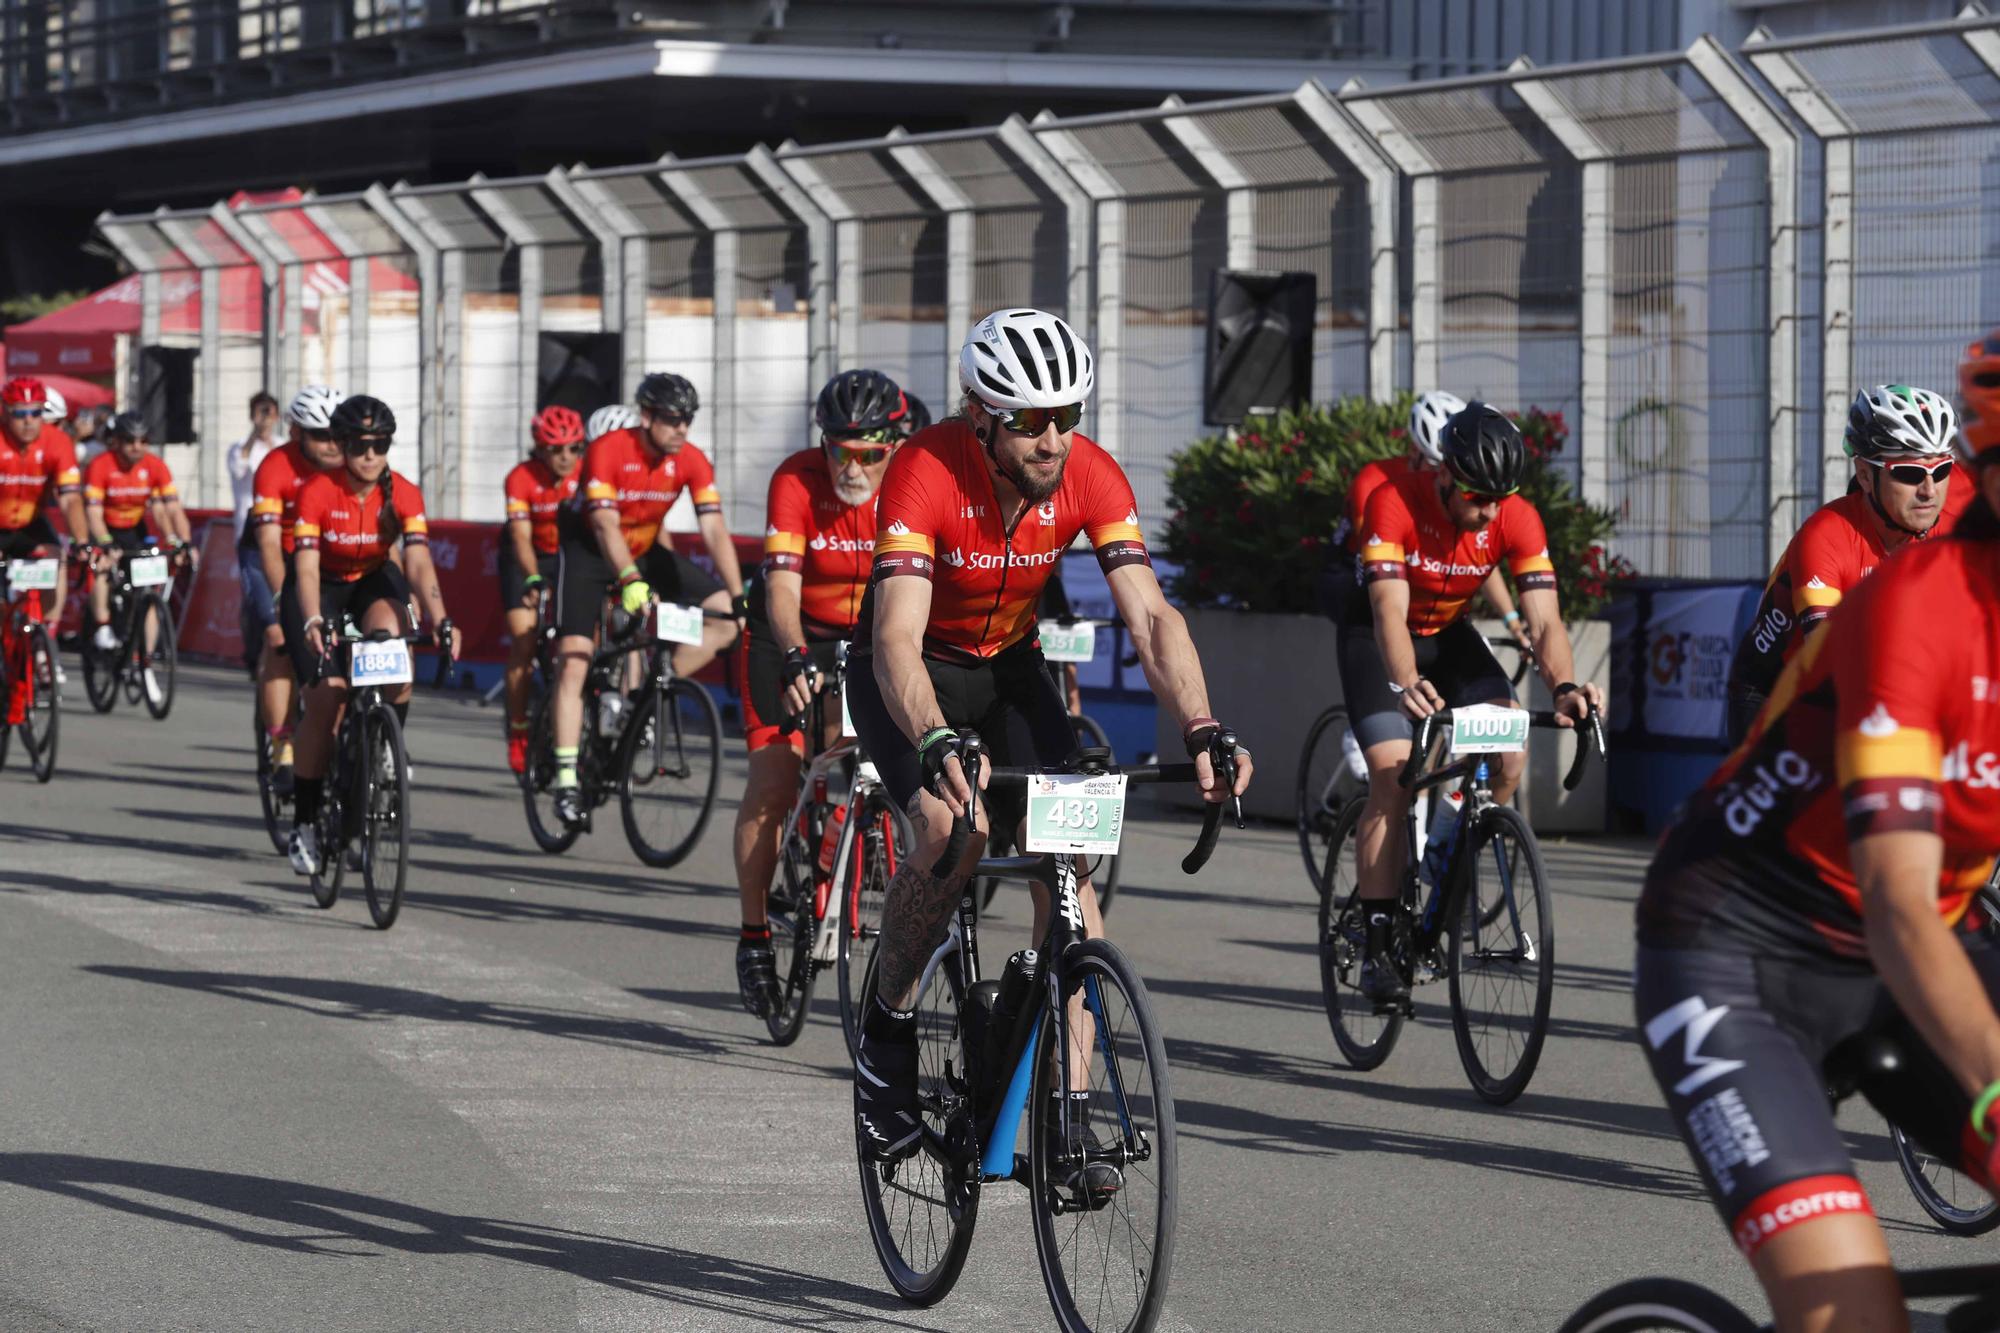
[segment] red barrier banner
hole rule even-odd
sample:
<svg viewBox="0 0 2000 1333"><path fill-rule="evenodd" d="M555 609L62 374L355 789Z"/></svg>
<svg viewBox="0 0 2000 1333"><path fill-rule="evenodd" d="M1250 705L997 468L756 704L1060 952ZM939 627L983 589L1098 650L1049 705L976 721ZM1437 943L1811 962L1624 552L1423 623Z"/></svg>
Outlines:
<svg viewBox="0 0 2000 1333"><path fill-rule="evenodd" d="M444 598L462 637L464 661L504 662L509 644L504 609L500 604L498 575L502 538L501 524L433 519L429 525L429 546ZM230 515L216 511L189 511L203 555L196 583L182 616L179 650L189 656L240 662L242 647L239 624L241 589ZM714 568L698 533L670 533L676 549L712 573ZM739 562L747 572L762 559L761 538L735 536ZM699 677L712 683L726 679L717 663Z"/></svg>

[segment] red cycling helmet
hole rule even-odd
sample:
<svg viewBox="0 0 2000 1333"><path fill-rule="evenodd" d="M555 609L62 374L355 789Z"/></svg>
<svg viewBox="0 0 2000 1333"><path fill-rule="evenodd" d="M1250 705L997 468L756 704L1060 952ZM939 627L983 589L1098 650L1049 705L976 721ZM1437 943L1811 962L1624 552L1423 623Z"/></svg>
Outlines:
<svg viewBox="0 0 2000 1333"><path fill-rule="evenodd" d="M542 448L583 444L586 438L584 420L575 410L559 405L552 405L541 410L533 419L531 430L536 446Z"/></svg>
<svg viewBox="0 0 2000 1333"><path fill-rule="evenodd" d="M2000 446L2000 328L1968 345L1959 369L1962 410L1958 445L1966 458L1974 460L1987 451Z"/></svg>
<svg viewBox="0 0 2000 1333"><path fill-rule="evenodd" d="M27 377L14 377L0 387L0 405L8 407L45 404L47 400L47 390L40 380Z"/></svg>

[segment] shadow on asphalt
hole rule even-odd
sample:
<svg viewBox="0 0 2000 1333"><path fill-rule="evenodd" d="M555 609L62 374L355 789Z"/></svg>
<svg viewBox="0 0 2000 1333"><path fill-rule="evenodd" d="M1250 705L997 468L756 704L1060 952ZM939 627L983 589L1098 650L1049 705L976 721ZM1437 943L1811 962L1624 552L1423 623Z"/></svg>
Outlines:
<svg viewBox="0 0 2000 1333"><path fill-rule="evenodd" d="M908 1308L881 1290L761 1264L532 1223L446 1213L361 1193L253 1175L66 1154L0 1153L0 1182L87 1202L120 1212L210 1232L243 1243L308 1255L353 1256L392 1251L421 1255L470 1255L526 1264L735 1318L749 1316L783 1327L814 1328L865 1322L919 1328L889 1314Z"/></svg>
<svg viewBox="0 0 2000 1333"><path fill-rule="evenodd" d="M540 1006L456 998L413 988L352 981L263 974L190 971L94 963L80 969L85 972L265 1004L320 1016L365 1021L407 1017L439 1022L466 1023L632 1049L663 1050L708 1057L739 1054L738 1047L650 1020L613 1017Z"/></svg>
<svg viewBox="0 0 2000 1333"><path fill-rule="evenodd" d="M514 882L560 889L576 887L566 878L525 879L517 874L501 874L497 869L483 873L480 868L412 858L411 869L485 877L494 890L481 894L446 893L413 882L407 893L409 902L422 908L470 919L498 922L558 922L625 927L676 934L735 940L741 935L738 927L674 917L652 916L561 902L539 901L530 896L508 893L506 885Z"/></svg>
<svg viewBox="0 0 2000 1333"><path fill-rule="evenodd" d="M254 915L269 915L282 910L285 904L232 892L210 891L154 885L148 886L112 883L102 880L77 878L50 873L11 868L6 873L7 889L34 886L62 892L86 895L109 895L162 904L173 903L196 907L236 911Z"/></svg>

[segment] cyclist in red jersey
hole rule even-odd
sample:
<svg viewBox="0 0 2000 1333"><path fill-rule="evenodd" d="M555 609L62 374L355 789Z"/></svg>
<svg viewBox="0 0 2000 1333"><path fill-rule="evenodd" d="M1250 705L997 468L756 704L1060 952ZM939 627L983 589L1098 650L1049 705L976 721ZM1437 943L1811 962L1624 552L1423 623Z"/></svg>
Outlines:
<svg viewBox="0 0 2000 1333"><path fill-rule="evenodd" d="M1657 1082L1725 1225L1767 1292L1780 1330L1900 1330L1909 1327L1889 1252L1825 1095L1827 1053L1859 1039L1887 1035L1902 1052L1898 1069L1861 1090L1923 1149L1993 1187L2000 1085L2000 953L1984 934L1955 928L1990 869L2000 817L2000 332L1971 348L1961 374L1974 500L1951 536L1906 545L1848 595L1793 657L1741 745L1664 836L1640 897L1634 988L1637 1025Z"/></svg>
<svg viewBox="0 0 2000 1333"><path fill-rule="evenodd" d="M402 635L416 630L404 618L413 593L434 629L437 646L455 660L459 643L444 603L429 551L423 500L417 485L388 467L397 422L387 405L370 396L346 398L330 417L330 428L343 450L345 466L311 477L299 491L294 529L294 571L280 598L280 614L294 669L307 688L297 743L294 826L287 849L295 874L314 875L323 867L317 829L325 776L347 691L346 679L326 674L328 644L348 619L364 634L379 630ZM400 722L406 722L412 686L405 683L389 698ZM399 540L403 550L402 567L390 558Z"/></svg>
<svg viewBox="0 0 2000 1333"><path fill-rule="evenodd" d="M1517 495L1526 455L1518 428L1498 410L1475 401L1450 418L1441 435L1442 470L1410 473L1376 490L1363 519L1360 556L1367 599L1353 601L1339 637L1340 679L1351 725L1365 757L1370 789L1356 835L1358 894L1382 907L1371 911L1361 989L1378 1006L1404 1002L1408 990L1397 968L1385 964L1405 849L1394 832L1403 821L1411 797L1398 778L1411 749L1411 722L1441 709L1472 704L1514 705L1512 687L1483 638L1464 616L1471 598L1505 561L1516 582L1537 662L1566 726L1583 721L1601 700L1595 685L1572 682L1573 652L1563 622L1543 523L1531 503ZM1520 780L1524 756L1505 755L1493 787L1495 799L1506 803Z"/></svg>
<svg viewBox="0 0 2000 1333"><path fill-rule="evenodd" d="M239 559L254 562L261 576L259 592L271 600L258 684L262 719L272 742L275 790L289 794L294 778L293 720L297 682L278 604L291 573L295 544L294 529L299 491L315 474L340 467L343 453L331 430L332 415L346 397L337 388L308 384L294 395L285 411L290 433L288 442L264 456L252 478L252 502L246 520L246 539L239 547Z"/></svg>
<svg viewBox="0 0 2000 1333"><path fill-rule="evenodd" d="M863 1019L855 1079L857 1130L864 1151L881 1158L905 1157L919 1142L915 1000L923 965L941 940L984 839L976 833L957 871L940 881L931 874L949 839L952 820L975 803L959 755L961 729L977 730L999 765L1059 764L1075 747L1074 732L1039 647L1034 608L1058 558L1080 533L1089 537L1149 682L1188 742L1208 801L1226 801L1209 752L1222 728L1210 716L1200 664L1181 615L1166 602L1151 568L1130 486L1114 458L1075 430L1094 381L1091 353L1063 320L1039 311L1015 308L990 315L974 328L959 357L964 414L922 431L898 452L882 484L872 576L860 615L848 684L854 726L890 793L908 812L916 844L889 887L875 960L877 982ZM1093 1158L1083 1180L1064 1181L1066 1188L1116 1188L1115 1167ZM1079 888L1087 934L1102 935L1095 891L1085 878ZM1035 890L1036 938L1048 920L1047 894ZM1247 787L1252 767L1243 756L1235 790Z"/></svg>
<svg viewBox="0 0 2000 1333"><path fill-rule="evenodd" d="M561 508L573 498L580 480L579 464L585 445L583 420L574 410L556 404L542 409L530 423L535 454L514 467L504 479L505 514L499 563L501 598L511 645L504 678L508 726L507 756L511 771L524 773L528 751L532 664L539 642L537 623L542 596L553 591L560 547L558 520Z"/></svg>
<svg viewBox="0 0 2000 1333"><path fill-rule="evenodd" d="M39 380L18 376L0 386L0 410L6 414L0 436L0 508L0 556L22 556L39 547L58 545L58 535L42 512L52 504L62 515L71 540L86 553L91 545L74 445L69 436L47 420L48 391ZM67 598L68 561L58 562L57 583L50 606L59 612Z"/></svg>
<svg viewBox="0 0 2000 1333"><path fill-rule="evenodd" d="M814 420L821 442L784 460L769 486L763 568L750 582L743 646L736 656L750 771L735 823L735 855L743 922L735 960L740 992L747 1010L763 1018L780 996L766 899L777 865L784 820L797 796L806 744L793 722L808 715L812 697L833 669L839 643L852 637L868 578L876 531L876 493L902 432L906 398L893 380L875 370L850 370L832 377L816 400ZM839 736L839 707L829 700L827 743Z"/></svg>
<svg viewBox="0 0 2000 1333"><path fill-rule="evenodd" d="M152 540L144 524L151 510L177 564L193 565L199 557L190 543L190 526L165 461L148 450L148 428L141 414L130 412L115 415L107 425L108 447L85 468L86 514L94 543L115 561L147 547ZM117 647L116 634L109 622L114 563L93 578L89 589L93 630L90 648L103 654ZM145 631L149 652L158 627L148 622ZM158 687L148 667L143 683L149 693Z"/></svg>
<svg viewBox="0 0 2000 1333"><path fill-rule="evenodd" d="M1730 742L1740 743L1784 666L1845 596L1895 549L1908 542L1950 532L1975 493L1971 485L1950 485L1954 466L1951 452L1956 423L1950 405L1936 393L1895 384L1863 390L1851 405L1844 447L1857 464L1849 493L1815 512L1797 533L1772 574L1750 626L1733 655L1727 686Z"/></svg>
<svg viewBox="0 0 2000 1333"><path fill-rule="evenodd" d="M676 602L727 613L742 590L742 578L709 459L687 437L700 401L693 384L676 374L651 374L640 383L635 398L642 424L607 434L590 445L583 462L579 489L559 518L558 679L553 702L556 814L572 827L588 820L579 796L576 759L582 727L582 695L605 596L614 589L626 614L640 614L657 594ZM690 492L705 547L720 577L719 581L659 539L666 514L683 490ZM673 667L682 677L696 673L736 639L735 624L710 619L701 645L683 645L674 652Z"/></svg>

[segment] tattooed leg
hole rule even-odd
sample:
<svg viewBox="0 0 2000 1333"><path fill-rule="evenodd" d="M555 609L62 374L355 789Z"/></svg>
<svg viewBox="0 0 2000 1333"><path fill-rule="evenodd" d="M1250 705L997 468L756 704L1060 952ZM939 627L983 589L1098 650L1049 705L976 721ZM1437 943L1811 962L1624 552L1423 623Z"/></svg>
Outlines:
<svg viewBox="0 0 2000 1333"><path fill-rule="evenodd" d="M917 793L907 808L916 846L900 866L885 895L882 931L877 944L876 993L886 1007L905 1012L915 1005L924 966L947 932L948 923L964 891L967 875L958 872L940 879L930 872L948 840L951 821L944 805L926 793ZM976 833L966 855L975 861L983 837Z"/></svg>

